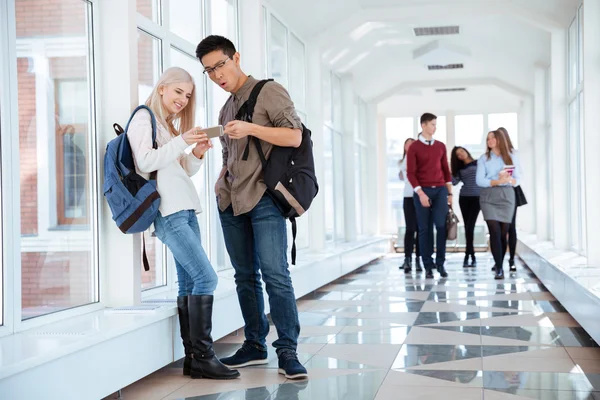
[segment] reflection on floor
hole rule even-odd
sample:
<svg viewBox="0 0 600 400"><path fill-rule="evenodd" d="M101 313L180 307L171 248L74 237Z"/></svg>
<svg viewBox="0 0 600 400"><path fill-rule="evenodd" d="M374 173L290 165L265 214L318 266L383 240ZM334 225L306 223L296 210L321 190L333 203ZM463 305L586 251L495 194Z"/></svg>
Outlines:
<svg viewBox="0 0 600 400"><path fill-rule="evenodd" d="M350 400L419 399L507 400L528 399L600 399L600 348L529 271L520 264L517 272L501 282L494 282L489 255L481 255L478 268L463 269L461 256L455 253L448 261L449 279L425 280L422 274L406 275L397 268L402 258L391 257L366 266L298 301L302 331L298 351L300 360L308 369L311 379L292 383L278 374L275 352L270 348L270 365L241 369L241 379L222 382L189 379L181 376L181 366L174 364L123 390L123 399L251 400L340 399ZM241 331L219 341L215 348L221 357L235 351L244 338ZM276 334L273 326L267 341L275 340Z"/></svg>

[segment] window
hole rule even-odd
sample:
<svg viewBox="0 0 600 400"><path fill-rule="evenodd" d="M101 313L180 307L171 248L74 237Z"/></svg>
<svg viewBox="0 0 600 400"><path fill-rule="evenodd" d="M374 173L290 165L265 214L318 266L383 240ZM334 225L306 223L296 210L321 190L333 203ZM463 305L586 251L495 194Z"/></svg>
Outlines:
<svg viewBox="0 0 600 400"><path fill-rule="evenodd" d="M150 34L138 29L137 45L138 47L138 90L139 104L144 104L150 95L163 70L162 41ZM166 273L166 264L165 260L166 252L166 248L159 239L153 236L146 234L145 241L145 248L150 268L149 271L145 271L142 262L141 271L141 282L142 290L146 290L166 285L167 284Z"/></svg>
<svg viewBox="0 0 600 400"><path fill-rule="evenodd" d="M400 167L399 163L403 157L404 153L404 144L407 139L417 137L414 129L415 119L411 117L405 118L386 118L386 135L387 185L387 196L386 207L387 213L385 231L388 233L395 233L399 227L404 225L403 207L404 191L404 181L400 180L398 175Z"/></svg>
<svg viewBox="0 0 600 400"><path fill-rule="evenodd" d="M325 198L325 231L326 241L333 241L335 238L335 212L334 189L334 173L333 150L333 132L329 127L325 126L324 129L324 165L323 190Z"/></svg>
<svg viewBox="0 0 600 400"><path fill-rule="evenodd" d="M199 43L202 39L202 6L203 2L196 0L171 0L168 2L169 6L169 30L186 41L195 44Z"/></svg>
<svg viewBox="0 0 600 400"><path fill-rule="evenodd" d="M296 106L299 110L305 110L305 84L306 80L305 69L305 49L304 45L294 34L290 34L289 44L290 48L289 50L290 58L289 64L290 78L290 83L289 87L290 91L290 95Z"/></svg>
<svg viewBox="0 0 600 400"><path fill-rule="evenodd" d="M437 119L437 126L435 136L434 135L435 140L441 141L445 144L447 144L447 136L446 117L444 116L438 116Z"/></svg>
<svg viewBox="0 0 600 400"><path fill-rule="evenodd" d="M288 77L287 62L288 58L287 35L287 29L278 19L271 15L270 20L270 28L269 55L270 57L269 70L271 77L288 89Z"/></svg>
<svg viewBox="0 0 600 400"><path fill-rule="evenodd" d="M16 1L17 61L17 102L19 123L20 187L20 204L14 206L21 213L21 269L22 319L25 320L98 301L98 278L96 246L97 238L95 223L97 219L93 205L97 200L94 188L97 180L94 157L96 140L92 117L93 80L91 76L93 47L90 37L91 4L80 0L60 0L57 11L60 15L54 15L42 7L32 7L25 1Z"/></svg>
<svg viewBox="0 0 600 400"><path fill-rule="evenodd" d="M157 23L160 23L159 0L136 0L136 9L138 13L151 20Z"/></svg>
<svg viewBox="0 0 600 400"><path fill-rule="evenodd" d="M502 114L488 114L488 131L492 131L496 130L500 127L504 127L509 134L512 143L515 148L519 149L518 120L518 113L504 113Z"/></svg>
<svg viewBox="0 0 600 400"><path fill-rule="evenodd" d="M569 161L569 234L571 248L575 251L585 254L586 248L586 202L584 193L585 185L585 154L583 150L584 140L583 141L584 130L582 102L583 98L583 62L582 7L580 6L578 12L569 28L568 35L568 75L569 89L568 102L569 138L568 143Z"/></svg>
<svg viewBox="0 0 600 400"><path fill-rule="evenodd" d="M363 100L359 98L356 104L355 111L355 122L356 126L354 139L355 143L354 161L355 165L355 190L356 206L355 210L356 232L359 237L365 233L364 227L366 186L367 178L367 149L368 127L368 112L367 105Z"/></svg>
<svg viewBox="0 0 600 400"><path fill-rule="evenodd" d="M487 132L484 130L483 115L479 114L477 115L457 115L455 118L455 142L456 146L461 146L467 148L474 157L477 158L486 152L486 144Z"/></svg>
<svg viewBox="0 0 600 400"><path fill-rule="evenodd" d="M238 27L237 18L237 0L210 0L210 20L211 34L224 36L231 40L235 44L237 44Z"/></svg>
<svg viewBox="0 0 600 400"><path fill-rule="evenodd" d="M343 150L343 143L342 134L339 132L334 132L333 142L334 174L334 188L335 210L335 237L336 241L343 241L345 238L345 215L344 192L344 183Z"/></svg>

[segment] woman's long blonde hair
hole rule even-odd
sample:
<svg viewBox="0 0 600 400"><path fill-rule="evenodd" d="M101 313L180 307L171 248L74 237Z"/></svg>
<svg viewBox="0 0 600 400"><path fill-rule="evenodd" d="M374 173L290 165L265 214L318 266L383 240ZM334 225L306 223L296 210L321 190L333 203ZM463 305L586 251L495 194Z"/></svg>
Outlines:
<svg viewBox="0 0 600 400"><path fill-rule="evenodd" d="M184 69L177 67L171 67L164 71L145 103L154 113L157 120L166 127L173 136L177 136L193 128L195 124L196 96L196 87L192 76ZM177 114L173 115L169 115L162 102L162 97L159 92L161 87L181 82L191 83L193 86L191 96L185 108Z"/></svg>

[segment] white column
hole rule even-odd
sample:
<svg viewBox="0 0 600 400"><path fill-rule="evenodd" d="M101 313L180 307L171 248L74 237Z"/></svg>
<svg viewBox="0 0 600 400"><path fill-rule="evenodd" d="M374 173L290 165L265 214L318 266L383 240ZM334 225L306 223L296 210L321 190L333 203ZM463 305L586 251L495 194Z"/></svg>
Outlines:
<svg viewBox="0 0 600 400"><path fill-rule="evenodd" d="M456 147L456 143L455 120L455 116L456 116L454 111L447 111L446 114L446 123L447 137L446 146L449 154L455 145Z"/></svg>
<svg viewBox="0 0 600 400"><path fill-rule="evenodd" d="M551 32L551 68L552 128L551 136L552 144L552 158L545 166L550 167L550 163L557 162L555 166L551 168L553 200L553 208L552 217L554 221L554 245L560 249L567 249L569 245L568 200L568 193L566 189L568 180L568 168L564 167L568 159L567 144L568 133L567 118L567 55L566 30Z"/></svg>
<svg viewBox="0 0 600 400"><path fill-rule="evenodd" d="M98 5L101 30L98 35L97 60L99 82L97 99L102 99L97 108L98 114L99 157L103 158L107 142L116 137L111 125L116 122L123 126L127 123L130 113L138 102L136 3L132 1L112 0L102 0ZM102 200L100 227L100 259L101 299L107 306L114 306L138 304L141 300L141 235L126 235L121 233L112 219L109 207L100 192ZM101 168L100 177L104 176Z"/></svg>
<svg viewBox="0 0 600 400"><path fill-rule="evenodd" d="M531 211L535 214L535 232L539 240L549 240L548 234L549 196L549 189L546 184L548 176L548 169L540 166L548 166L546 151L548 137L547 126L546 104L547 98L550 94L546 89L546 73L545 69L537 67L535 71L534 115L534 137L533 154L536 168L530 171L534 183L525 195L529 197L530 191L534 196L533 201L528 200L532 207Z"/></svg>
<svg viewBox="0 0 600 400"><path fill-rule="evenodd" d="M598 110L600 110L600 40L600 3L596 0L585 0L583 8L584 78L583 88L584 92L584 132L585 182L586 214L582 217L587 220L587 256L589 265L600 265L600 232L597 228L600 224L600 209L597 205L600 197L600 177L598 173L600 169L600 158L597 151L600 147L600 136L598 132Z"/></svg>
<svg viewBox="0 0 600 400"><path fill-rule="evenodd" d="M244 0L238 2L240 27L240 42L239 51L241 55L241 64L242 68L247 74L251 74L256 77L260 77L265 70L264 27L262 6L260 0Z"/></svg>
<svg viewBox="0 0 600 400"><path fill-rule="evenodd" d="M529 233L535 232L535 224L536 216L534 211L535 203L535 192L534 188L535 180L534 176L535 172L535 162L534 149L535 145L534 138L534 104L533 97L529 96L523 102L519 115L519 153L523 174L521 182L521 186L525 193L528 201L527 205L520 208L517 213L517 227Z"/></svg>
<svg viewBox="0 0 600 400"><path fill-rule="evenodd" d="M356 209L357 205L355 193L355 169L356 167L354 153L355 119L357 118L356 99L352 77L347 75L342 78L342 121L343 133L344 197L344 217L345 237L346 241L355 241L357 236L356 223Z"/></svg>
<svg viewBox="0 0 600 400"><path fill-rule="evenodd" d="M322 99L322 80L321 51L315 46L307 45L306 49L307 61L307 99L317 99L316 101L307 101L308 127L312 131L313 150L316 174L320 189L308 212L310 225L310 248L313 250L320 250L324 248L325 244L325 222L324 169L323 110L323 103L318 99Z"/></svg>

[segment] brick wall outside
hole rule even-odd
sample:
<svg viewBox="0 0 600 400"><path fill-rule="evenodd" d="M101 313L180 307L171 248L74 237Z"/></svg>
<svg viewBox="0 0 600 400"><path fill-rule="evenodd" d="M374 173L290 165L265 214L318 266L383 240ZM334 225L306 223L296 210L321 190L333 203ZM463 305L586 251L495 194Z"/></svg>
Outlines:
<svg viewBox="0 0 600 400"><path fill-rule="evenodd" d="M90 303L94 298L92 285L91 251L73 251L71 252L23 252L21 256L22 266L22 309L40 307L65 308ZM17 63L18 83L19 136L21 195L21 231L23 236L35 236L40 234L38 223L38 168L48 168L38 162L37 136L48 133L50 127L39 126L36 120L36 97L41 94L36 93L36 78L33 58L18 58ZM81 37L86 35L86 4L80 0L16 0L16 26L18 39L51 37ZM86 57L57 57L49 60L50 82L45 82L48 92L50 113L55 113L54 94L54 79L87 80L88 66ZM52 193L53 196L62 197L62 193ZM49 149L49 155L59 149ZM61 155L55 153L58 160Z"/></svg>

